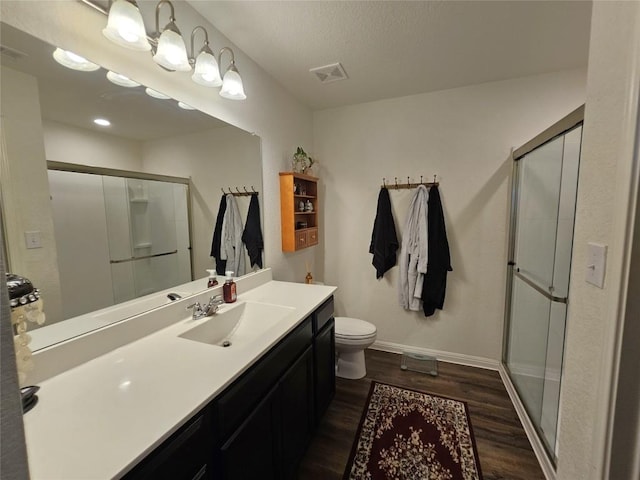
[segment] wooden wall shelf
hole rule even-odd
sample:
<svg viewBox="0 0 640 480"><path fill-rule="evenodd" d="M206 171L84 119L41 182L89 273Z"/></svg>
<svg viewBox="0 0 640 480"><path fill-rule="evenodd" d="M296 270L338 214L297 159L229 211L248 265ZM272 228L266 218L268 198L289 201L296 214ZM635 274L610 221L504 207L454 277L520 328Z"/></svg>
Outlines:
<svg viewBox="0 0 640 480"><path fill-rule="evenodd" d="M317 177L293 172L280 172L281 231L282 239L282 252L292 252L318 244L318 211L319 205L318 198ZM301 201L305 206L305 210L301 211L299 205ZM307 203L311 204L312 210L306 210Z"/></svg>

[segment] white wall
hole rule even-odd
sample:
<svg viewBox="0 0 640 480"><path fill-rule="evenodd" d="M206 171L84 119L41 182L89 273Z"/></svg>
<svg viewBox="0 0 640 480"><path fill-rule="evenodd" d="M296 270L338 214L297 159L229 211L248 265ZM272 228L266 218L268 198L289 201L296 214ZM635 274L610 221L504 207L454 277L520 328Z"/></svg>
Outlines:
<svg viewBox="0 0 640 480"><path fill-rule="evenodd" d="M37 82L35 78L2 66L1 97L2 111L0 132L2 144L0 150L0 168L2 176L2 201L9 263L12 272L27 277L43 292L48 325L62 319L61 297L55 238L50 201L45 157ZM26 249L24 234L27 230L40 232L42 248Z"/></svg>
<svg viewBox="0 0 640 480"><path fill-rule="evenodd" d="M585 71L569 71L473 86L322 111L314 114L315 153L321 164L324 200L321 216L325 244L324 281L339 286L336 305L338 314L367 319L378 327L378 341L448 352L497 362L501 358L506 262L508 187L511 169L510 148L521 145L585 101ZM396 175L402 182L433 178L434 173L438 175L454 271L449 274L444 310L427 319L420 313L404 311L397 303L397 266L378 281L368 251L379 189L383 176L391 183ZM390 191L398 233L402 231L412 190Z"/></svg>
<svg viewBox="0 0 640 480"><path fill-rule="evenodd" d="M91 130L72 126L49 120L43 120L45 149L47 160L108 168L138 171L142 171L141 142Z"/></svg>
<svg viewBox="0 0 640 480"><path fill-rule="evenodd" d="M637 131L638 96L640 85L640 2L594 2L591 29L587 95L578 194L569 302L563 383L561 393L557 477L561 480L606 478L604 471L612 387L615 383L615 364L618 329L624 312L622 306L625 273L623 268L630 245L627 235L630 208L630 185L632 180L633 149ZM604 288L600 289L584 282L588 241L609 245ZM637 443L625 445L630 452L637 452L640 447ZM629 291L628 295L638 296L638 292ZM639 381L635 365L635 382ZM633 342L637 350L637 337Z"/></svg>
<svg viewBox="0 0 640 480"><path fill-rule="evenodd" d="M258 137L233 127L224 127L202 132L145 142L143 148L144 171L151 173L191 177L192 215L192 237L194 265L194 278L201 278L207 275L205 269L215 268L215 262L210 256L212 237L222 193L221 188L225 189L238 187L242 191L243 185L249 189L252 185L260 192L259 199L261 209L264 209L264 193L262 189L262 172L260 168L260 141ZM250 197L236 197L244 225L249 205ZM246 271L250 271L248 257L244 248Z"/></svg>
<svg viewBox="0 0 640 480"><path fill-rule="evenodd" d="M236 64L242 76L248 99L242 102L226 100L193 82L188 74L170 73L161 70L149 57L148 53L131 51L117 46L105 39L101 33L107 18L78 1L15 1L0 1L0 14L4 22L51 43L71 50L91 60L195 107L202 111L249 132L255 133L261 138L262 154L264 228L266 257L276 279L302 281L305 274L305 260L317 263L322 246L310 248L294 254L283 254L281 250L279 207L279 185L278 172L290 170L290 159L298 144L309 150L312 143L312 112L296 100L255 63L184 2L179 0L173 2L178 25L183 32L189 32L197 25L206 26L212 45L233 47L235 54ZM147 25L151 31L154 23L155 0L138 1Z"/></svg>

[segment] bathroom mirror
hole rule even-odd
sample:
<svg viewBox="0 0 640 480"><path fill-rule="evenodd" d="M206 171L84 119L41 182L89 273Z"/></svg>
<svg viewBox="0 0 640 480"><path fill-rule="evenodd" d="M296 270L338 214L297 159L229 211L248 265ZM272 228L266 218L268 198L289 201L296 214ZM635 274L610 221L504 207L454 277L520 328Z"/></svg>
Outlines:
<svg viewBox="0 0 640 480"><path fill-rule="evenodd" d="M42 291L47 319L45 326L32 333L38 337L36 349L105 325L104 321L94 323L88 307L69 308L69 302L100 306L97 315L111 323L159 306L168 301L163 293L167 282L136 289L137 301L117 294L121 279L113 281L115 293L105 295L104 282L89 278L76 279L76 285L84 285L82 292L71 290L60 272L69 271L68 263L83 261L69 246L70 239L86 238L85 247L91 252L91 240L101 236L94 216L87 212L72 232L63 225L78 216L56 200L70 192L64 188L70 181L60 177L60 170L72 170L73 184L88 192L88 184L93 182L105 192L119 188L128 192L127 208L111 219L111 224L128 219L132 226L127 234L137 250L130 257L142 257L142 247L149 255L174 251L172 246L165 252L134 237L136 227L141 232L140 215L150 206L138 192L157 192L187 199L175 209L189 210L190 234L191 271L182 270L175 278L176 287L188 280L203 279L179 290L184 295L194 294L206 288L206 270L216 266L210 255L212 236L222 191L262 190L260 141L258 137L198 111L153 91L147 94L144 86L122 86L122 77L114 78L118 85L107 79L107 71L97 66L94 71L76 71L61 65L52 58L56 47L3 23L0 27L1 53L1 171L3 232L9 269L29 278ZM182 194L153 180L180 177ZM70 200L74 204L87 205L101 195L83 197L76 191ZM242 218L246 219L250 196L236 196ZM121 181L109 173L107 182L98 174L115 170L123 172ZM92 123L97 117L110 121L109 127ZM166 219L168 210L156 211L156 217ZM102 308L109 297L113 298L112 307ZM116 248L108 237L107 248ZM46 166L57 165L53 174ZM99 209L109 200L92 206ZM84 224L88 229L86 233L78 229ZM171 222L185 223L181 220L171 217ZM148 177L151 184L139 183ZM64 254L58 243L66 247ZM49 183L55 177L55 187Z"/></svg>

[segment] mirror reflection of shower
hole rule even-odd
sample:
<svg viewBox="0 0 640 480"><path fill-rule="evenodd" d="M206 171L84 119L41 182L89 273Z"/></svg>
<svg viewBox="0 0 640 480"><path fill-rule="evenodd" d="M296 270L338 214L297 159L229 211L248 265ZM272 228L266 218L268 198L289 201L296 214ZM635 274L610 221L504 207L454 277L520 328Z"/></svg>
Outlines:
<svg viewBox="0 0 640 480"><path fill-rule="evenodd" d="M106 168L104 175L49 169L48 173L51 194L54 228L56 239L64 318L73 317L169 288L192 280L189 228L188 179L183 179L182 183L112 175Z"/></svg>

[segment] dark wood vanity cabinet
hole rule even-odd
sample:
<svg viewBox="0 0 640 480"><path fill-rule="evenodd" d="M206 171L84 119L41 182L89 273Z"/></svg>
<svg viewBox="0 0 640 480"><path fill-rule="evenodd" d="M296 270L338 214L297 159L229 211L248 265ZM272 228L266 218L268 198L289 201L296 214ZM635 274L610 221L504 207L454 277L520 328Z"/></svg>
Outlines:
<svg viewBox="0 0 640 480"><path fill-rule="evenodd" d="M333 317L334 307L333 296L321 306L313 313L314 339L314 381L315 421L317 425L326 411L335 393L335 322Z"/></svg>
<svg viewBox="0 0 640 480"><path fill-rule="evenodd" d="M262 479L285 480L297 478L297 469L318 423L332 399L335 389L333 297L331 297L220 394L213 401L130 472L125 479L218 480L235 480Z"/></svg>
<svg viewBox="0 0 640 480"><path fill-rule="evenodd" d="M212 478L211 473L210 450L211 446L210 437L210 428L206 410L195 416L141 462L132 469L124 478L131 479L173 480L178 479L201 480Z"/></svg>

